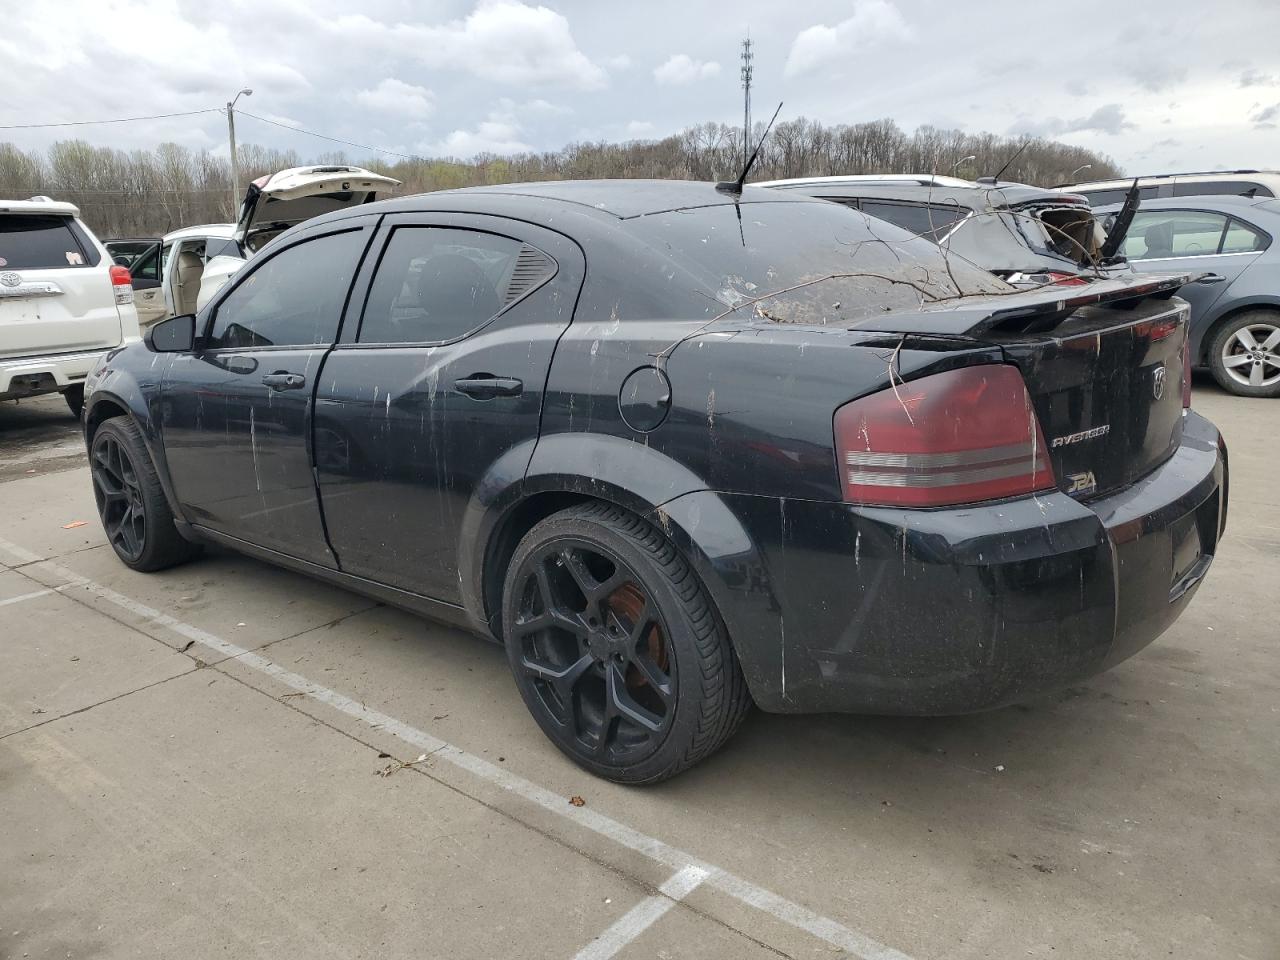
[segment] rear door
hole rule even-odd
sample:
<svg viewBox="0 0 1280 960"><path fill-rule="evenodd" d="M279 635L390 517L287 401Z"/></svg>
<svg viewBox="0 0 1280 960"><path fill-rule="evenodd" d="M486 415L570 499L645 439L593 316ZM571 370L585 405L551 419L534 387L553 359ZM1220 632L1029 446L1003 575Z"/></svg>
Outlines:
<svg viewBox="0 0 1280 960"><path fill-rule="evenodd" d="M162 243L157 239L148 247L136 255L128 265L134 294L134 301L140 326L146 327L164 318L168 313L162 285L160 252Z"/></svg>
<svg viewBox="0 0 1280 960"><path fill-rule="evenodd" d="M1208 275L1183 287L1178 294L1191 304L1193 323L1208 312L1231 284L1263 252L1265 235L1243 223L1218 212L1188 209L1138 210L1120 249L1136 270L1146 272L1169 272L1185 270Z"/></svg>
<svg viewBox="0 0 1280 960"><path fill-rule="evenodd" d="M344 571L447 602L460 601L458 554L467 506L478 485L495 471L505 478L523 475L536 441L546 379L556 342L569 323L586 268L581 250L564 236L525 223L484 216L405 214L385 218L360 285L363 310L358 329L345 324L342 341L327 357L319 379L315 417L316 466L329 539Z"/></svg>
<svg viewBox="0 0 1280 960"><path fill-rule="evenodd" d="M322 359L335 340L350 287L377 218L365 217L333 224L264 254L203 317L203 348L191 355L176 355L165 376L161 413L165 454L175 491L190 521L247 542L322 565L335 565L324 535L311 461L311 406Z"/></svg>
<svg viewBox="0 0 1280 960"><path fill-rule="evenodd" d="M115 346L121 341L121 323L104 255L71 216L46 214L0 213L0 358L80 352Z"/></svg>

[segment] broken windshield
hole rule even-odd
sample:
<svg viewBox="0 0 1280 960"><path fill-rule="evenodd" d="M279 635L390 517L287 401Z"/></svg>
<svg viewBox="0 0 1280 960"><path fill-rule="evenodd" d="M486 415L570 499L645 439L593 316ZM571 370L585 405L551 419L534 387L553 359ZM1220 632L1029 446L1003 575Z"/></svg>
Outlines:
<svg viewBox="0 0 1280 960"><path fill-rule="evenodd" d="M890 311L918 307L967 295L1009 292L1009 287L988 272L900 228L835 203L782 201L727 204L653 214L634 219L627 225L651 245L664 250L707 284L705 290L692 291L713 302L700 304L699 313L712 311L788 323L849 324Z"/></svg>

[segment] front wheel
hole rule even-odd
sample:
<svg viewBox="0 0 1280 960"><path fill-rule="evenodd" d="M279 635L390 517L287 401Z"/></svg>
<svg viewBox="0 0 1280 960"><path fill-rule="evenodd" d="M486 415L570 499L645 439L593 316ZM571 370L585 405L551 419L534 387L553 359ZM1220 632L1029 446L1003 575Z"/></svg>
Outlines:
<svg viewBox="0 0 1280 960"><path fill-rule="evenodd" d="M1262 310L1242 313L1225 323L1215 334L1209 349L1209 364L1215 379L1226 391L1243 396L1270 398L1280 396L1280 313Z"/></svg>
<svg viewBox="0 0 1280 960"><path fill-rule="evenodd" d="M518 544L505 580L502 624L506 651L520 693L544 733L568 756L590 772L614 781L634 784L653 783L680 772L717 750L735 732L751 703L737 657L700 581L664 536L645 521L609 504L593 504L567 509L540 522Z"/></svg>
<svg viewBox="0 0 1280 960"><path fill-rule="evenodd" d="M200 550L180 535L138 427L126 417L116 417L103 422L94 434L90 448L90 468L95 498L104 530L113 549L121 561L135 570L150 572L176 565L195 555Z"/></svg>

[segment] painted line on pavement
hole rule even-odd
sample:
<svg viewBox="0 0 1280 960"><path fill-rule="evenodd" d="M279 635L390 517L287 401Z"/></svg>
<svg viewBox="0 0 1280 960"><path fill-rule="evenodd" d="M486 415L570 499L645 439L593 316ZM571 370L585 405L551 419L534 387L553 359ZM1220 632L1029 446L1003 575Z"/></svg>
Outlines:
<svg viewBox="0 0 1280 960"><path fill-rule="evenodd" d="M428 733L297 674L252 651L247 650L120 593L0 538L0 550L69 582L58 590L75 599L66 587L82 587L102 599L213 650L372 727L388 733L514 795L680 872L691 866L706 873L703 883L864 960L913 960L909 956L862 933L697 858L691 854L586 807L576 807L566 803L565 798Z"/></svg>
<svg viewBox="0 0 1280 960"><path fill-rule="evenodd" d="M589 945L575 955L574 960L609 960L638 937L690 893L708 877L708 873L699 867L689 866L679 871L660 886L658 895L647 897L621 917Z"/></svg>
<svg viewBox="0 0 1280 960"><path fill-rule="evenodd" d="M24 601L37 598L55 593L56 591L52 589L46 589L13 597L0 600L0 607L16 604Z"/></svg>

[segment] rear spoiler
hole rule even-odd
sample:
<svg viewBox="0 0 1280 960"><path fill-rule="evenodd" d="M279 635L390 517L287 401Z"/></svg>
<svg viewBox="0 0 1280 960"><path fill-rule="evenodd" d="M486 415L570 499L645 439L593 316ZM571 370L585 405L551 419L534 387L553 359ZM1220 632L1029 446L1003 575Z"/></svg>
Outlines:
<svg viewBox="0 0 1280 960"><path fill-rule="evenodd" d="M1086 286L1066 288L1052 284L1002 295L973 295L927 307L922 311L906 311L881 315L849 328L860 332L866 330L886 333L973 337L996 333L1033 333L1052 329L1081 307L1100 305L1119 308L1131 307L1145 298L1168 299L1194 278L1189 274L1173 275L1147 275L1096 280Z"/></svg>

